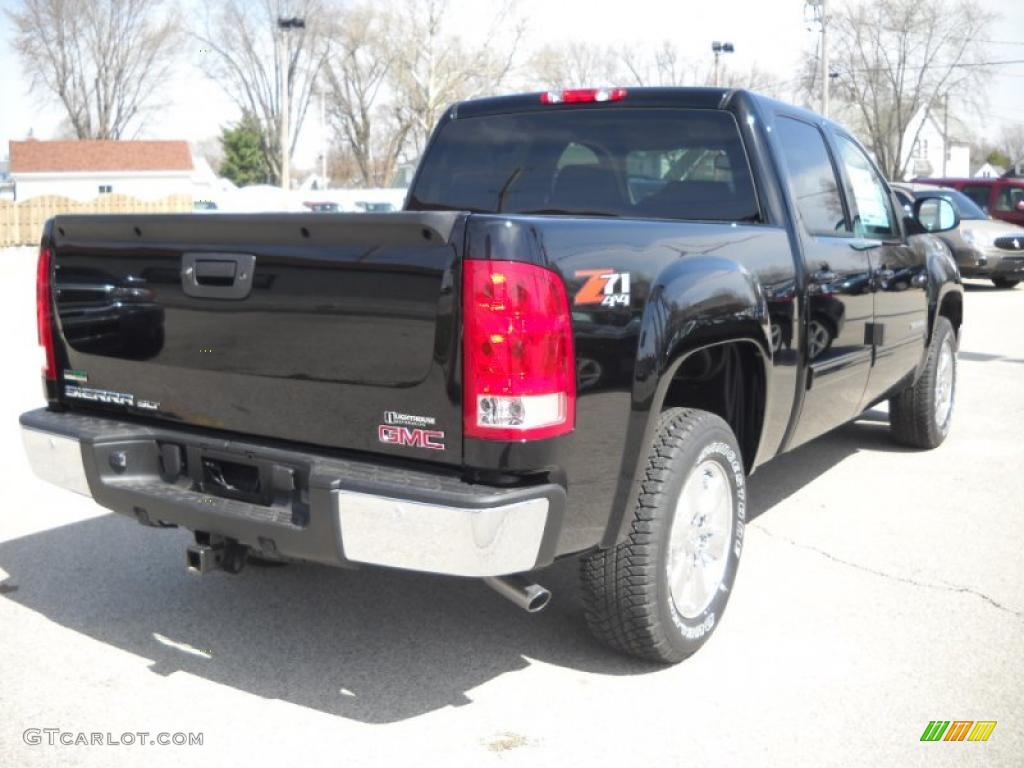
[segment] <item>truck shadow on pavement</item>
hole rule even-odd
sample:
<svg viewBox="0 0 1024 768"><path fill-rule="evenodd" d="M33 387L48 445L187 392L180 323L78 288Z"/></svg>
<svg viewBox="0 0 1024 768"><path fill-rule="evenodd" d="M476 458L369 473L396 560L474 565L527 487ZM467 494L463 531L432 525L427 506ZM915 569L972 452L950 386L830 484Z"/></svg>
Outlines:
<svg viewBox="0 0 1024 768"><path fill-rule="evenodd" d="M875 408L862 414L855 420L759 467L748 481L749 503L746 521L752 521L777 505L849 456L862 451L872 451L898 453L911 452L915 450L896 443L889 434L888 413Z"/></svg>
<svg viewBox="0 0 1024 768"><path fill-rule="evenodd" d="M7 573L0 595L63 626L121 650L152 661L151 670L160 676L184 672L264 698L281 700L366 723L392 723L444 707L469 704L471 690L503 674L527 669L533 660L604 675L646 675L662 668L615 655L592 640L587 632L579 602L576 559L565 560L541 572L538 579L554 592L551 606L539 615L526 615L477 581L374 569L346 571L321 566L297 564L276 568L247 567L238 577L218 572L199 578L185 572L184 561L188 532L145 529L123 516L108 514L0 543L0 565ZM838 462L860 449L901 450L889 441L886 426L868 421L852 424L760 469L751 479L752 518L774 506Z"/></svg>
<svg viewBox="0 0 1024 768"><path fill-rule="evenodd" d="M151 661L151 670L161 676L184 672L264 698L281 700L366 723L395 722L444 707L470 704L469 691L499 676L528 668L533 660L605 675L636 675L658 671L660 667L621 657L596 644L588 635L577 596L575 560L559 562L537 578L554 592L551 604L542 614L527 615L478 581L368 568L348 571L305 563L273 568L249 566L237 577L218 571L199 578L185 572L185 547L192 540L187 532L146 529L124 516L109 514L0 543L0 566L8 575L0 595L71 630Z"/></svg>

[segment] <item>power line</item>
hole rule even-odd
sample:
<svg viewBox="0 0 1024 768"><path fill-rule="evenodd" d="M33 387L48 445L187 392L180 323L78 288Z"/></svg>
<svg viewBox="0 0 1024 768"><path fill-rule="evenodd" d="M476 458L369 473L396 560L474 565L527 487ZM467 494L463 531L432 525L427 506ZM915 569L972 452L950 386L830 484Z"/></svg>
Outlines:
<svg viewBox="0 0 1024 768"><path fill-rule="evenodd" d="M1011 116L998 112L994 112L987 110L978 110L979 114L1003 120L1012 121L1021 121L1021 115Z"/></svg>
<svg viewBox="0 0 1024 768"><path fill-rule="evenodd" d="M923 69L941 69L974 68L1008 65L1024 64L1024 59L1017 59L1013 60L990 61L984 62L969 62L950 64L929 64L918 66L907 66L906 69L912 71ZM866 68L856 68L846 69L842 71L857 73L882 72L890 71L892 67L870 67Z"/></svg>

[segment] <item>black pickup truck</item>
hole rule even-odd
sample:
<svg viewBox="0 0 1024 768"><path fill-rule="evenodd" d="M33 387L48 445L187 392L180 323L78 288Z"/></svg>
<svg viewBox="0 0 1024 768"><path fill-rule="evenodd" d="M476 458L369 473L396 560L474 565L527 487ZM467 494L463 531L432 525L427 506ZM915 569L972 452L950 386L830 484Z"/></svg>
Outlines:
<svg viewBox="0 0 1024 768"><path fill-rule="evenodd" d="M560 558L580 556L586 618L596 636L621 652L672 663L696 651L718 624L735 580L748 501L745 479L757 466L888 400L893 437L920 449L938 446L950 430L963 299L959 276L947 249L929 233L957 226L955 210L938 200L905 214L863 148L843 128L811 113L742 90L699 89L587 89L474 100L450 107L431 138L402 212L375 214L57 216L44 229L38 265L38 320L48 407L21 415L24 442L35 472L151 527L181 526L195 533L186 560L192 571L239 570L247 559L371 565L480 578L528 610L538 610L551 596L528 575Z"/></svg>

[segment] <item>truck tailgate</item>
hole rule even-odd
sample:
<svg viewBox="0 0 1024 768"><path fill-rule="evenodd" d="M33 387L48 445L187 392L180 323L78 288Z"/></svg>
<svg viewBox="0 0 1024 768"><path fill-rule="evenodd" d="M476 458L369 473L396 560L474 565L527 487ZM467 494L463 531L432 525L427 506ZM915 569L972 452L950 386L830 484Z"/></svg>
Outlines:
<svg viewBox="0 0 1024 768"><path fill-rule="evenodd" d="M456 381L455 276L460 253L464 213L129 216L61 216L52 221L46 242L53 251L59 397L68 403L231 431L339 448L374 451L455 464L461 459L461 414Z"/></svg>

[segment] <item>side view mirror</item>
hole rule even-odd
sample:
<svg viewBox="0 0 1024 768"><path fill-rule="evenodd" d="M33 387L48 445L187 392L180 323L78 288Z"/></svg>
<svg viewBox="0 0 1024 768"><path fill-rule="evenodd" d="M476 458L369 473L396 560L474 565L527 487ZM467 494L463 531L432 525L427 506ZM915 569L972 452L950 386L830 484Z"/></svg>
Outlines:
<svg viewBox="0 0 1024 768"><path fill-rule="evenodd" d="M957 228L960 223L960 217L954 205L948 200L941 196L919 198L914 202L913 215L916 222L928 233L938 233L950 231Z"/></svg>

